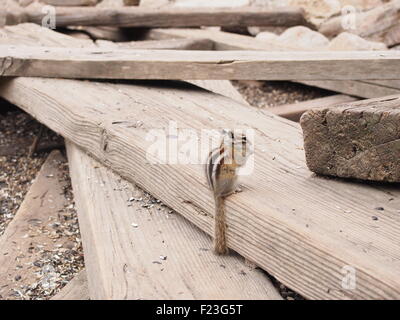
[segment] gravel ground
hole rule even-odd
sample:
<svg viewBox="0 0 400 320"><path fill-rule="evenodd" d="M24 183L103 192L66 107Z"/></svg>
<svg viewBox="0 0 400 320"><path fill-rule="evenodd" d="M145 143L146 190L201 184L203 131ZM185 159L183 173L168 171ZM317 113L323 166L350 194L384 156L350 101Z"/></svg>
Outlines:
<svg viewBox="0 0 400 320"><path fill-rule="evenodd" d="M233 84L236 88L245 98L250 105L260 108L275 107L287 104L291 104L332 95L332 92L326 90L315 88L292 82L276 81L233 81Z"/></svg>
<svg viewBox="0 0 400 320"><path fill-rule="evenodd" d="M31 157L27 156L28 148L39 131L40 125L28 115L15 107L9 105L4 101L0 99L0 236L16 213L35 177L39 171L47 156L48 152L39 152ZM34 266L38 268L38 279L29 287L16 289L16 299L48 299L56 293L84 267L83 252L80 239L79 228L73 198L68 169L68 163L60 163L63 175L58 178L68 182L64 194L67 200L67 204L54 222L54 237L63 237L69 239L62 246L51 252L46 251L40 252L42 258L38 261L33 262ZM329 95L329 91L317 89L290 82L235 81L234 85L243 95L250 104L260 108L271 107L323 97ZM301 296L284 286L272 277L272 281L286 300L302 300ZM50 130L46 129L40 142L53 144L62 143L62 139ZM8 156L2 156L2 149L6 145L12 145L14 155ZM47 272L43 272L43 265L51 265L52 269ZM142 205L147 205L145 198ZM51 287L45 283L52 283Z"/></svg>
<svg viewBox="0 0 400 320"><path fill-rule="evenodd" d="M27 114L1 100L0 101L0 204L0 235L4 232L5 228L17 211L28 190L41 167L47 157L48 153L40 153L36 154L32 157L28 157L28 148L39 131L40 124ZM60 143L63 139L47 129L42 138L43 142L53 142L57 141ZM8 152L12 155L5 156Z"/></svg>
<svg viewBox="0 0 400 320"><path fill-rule="evenodd" d="M63 208L54 216L49 217L45 227L41 225L31 227L29 235L33 235L44 234L53 244L46 249L41 245L33 245L29 248L30 252L34 252L36 257L39 257L34 261L29 261L29 266L35 272L36 278L28 285L21 285L16 281L14 288L11 288L14 292L15 299L35 300L44 300L49 299L57 293L84 268L84 258L77 216L74 204L67 161L62 161L58 163L61 174L56 178L64 185L63 194L67 201Z"/></svg>
<svg viewBox="0 0 400 320"><path fill-rule="evenodd" d="M64 208L54 217L49 222L51 230L48 236L54 241L61 241L63 244L57 245L53 251L45 250L40 246L30 248L40 259L31 262L37 276L30 285L21 287L16 279L15 287L9 289L14 292L13 297L17 299L33 299L38 300L50 298L75 276L84 267L83 252L81 244L78 222L74 205L67 161L59 162L61 176L56 178L65 183L63 192L66 202ZM4 232L7 226L17 212L35 178L47 157L47 152L34 153L32 157L27 156L27 148L32 142L35 135L39 132L40 124L27 114L0 99L0 151L10 151L11 155L0 155L0 237ZM62 138L49 130L45 130L40 143L62 145ZM39 227L31 231L36 233L44 231ZM18 148L7 148L10 147L21 146Z"/></svg>

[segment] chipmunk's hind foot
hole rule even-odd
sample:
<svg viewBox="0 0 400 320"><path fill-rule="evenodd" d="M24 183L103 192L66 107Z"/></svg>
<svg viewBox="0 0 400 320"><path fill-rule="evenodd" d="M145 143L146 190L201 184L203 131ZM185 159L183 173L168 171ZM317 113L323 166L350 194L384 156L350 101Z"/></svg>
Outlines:
<svg viewBox="0 0 400 320"><path fill-rule="evenodd" d="M227 246L223 246L216 244L214 246L214 250L213 250L216 255L227 255L229 252L229 248L225 247Z"/></svg>

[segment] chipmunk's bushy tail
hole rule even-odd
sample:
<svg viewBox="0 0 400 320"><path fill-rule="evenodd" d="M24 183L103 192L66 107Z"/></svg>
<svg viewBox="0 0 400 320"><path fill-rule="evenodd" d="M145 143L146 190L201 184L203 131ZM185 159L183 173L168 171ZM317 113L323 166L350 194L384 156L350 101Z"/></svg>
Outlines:
<svg viewBox="0 0 400 320"><path fill-rule="evenodd" d="M225 201L223 197L215 197L215 209L214 244L214 252L219 255L228 254L228 249L226 243L226 232Z"/></svg>

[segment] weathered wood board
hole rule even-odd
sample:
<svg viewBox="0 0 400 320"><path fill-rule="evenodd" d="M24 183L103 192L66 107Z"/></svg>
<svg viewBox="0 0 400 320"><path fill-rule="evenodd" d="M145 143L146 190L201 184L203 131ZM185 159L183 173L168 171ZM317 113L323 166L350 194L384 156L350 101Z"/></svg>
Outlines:
<svg viewBox="0 0 400 320"><path fill-rule="evenodd" d="M390 87L375 83L370 83L363 81L353 81L349 80L339 81L332 80L316 81L310 81L299 81L300 83L311 86L314 86L325 89L340 92L349 95L364 98L375 98L384 96L400 94L400 90L397 88Z"/></svg>
<svg viewBox="0 0 400 320"><path fill-rule="evenodd" d="M349 103L344 103L331 107L317 109L309 111L302 116L301 123L303 129L307 164L310 170L317 173L347 178L400 183L400 95Z"/></svg>
<svg viewBox="0 0 400 320"><path fill-rule="evenodd" d="M247 26L251 25L264 26L288 26L303 25L307 24L303 10L299 8L287 7L278 8L273 10L262 8L243 7L238 8L159 8L155 11L153 8L133 7L116 8L101 7L57 7L55 14L56 27L77 26L102 26L125 27L184 27L207 26ZM13 19L8 19L8 21L32 22L41 25L43 20L47 13L40 8L23 8L18 13L10 12L6 13L14 15Z"/></svg>
<svg viewBox="0 0 400 320"><path fill-rule="evenodd" d="M267 270L285 284L309 298L398 298L400 293L398 281L399 242L397 230L400 224L398 210L400 200L398 188L377 187L312 177L305 166L301 133L298 126L267 114L261 114L224 97L205 92L135 85L116 85L68 80L19 78L4 82L0 89L0 95L20 106L53 129L81 146L125 177L137 183L183 215L208 233L212 232L212 199L207 189L202 167L197 165L150 165L146 158L146 151L151 145L146 140L146 128L165 128L170 120L179 120L180 126L199 129L208 123L212 128L251 125L259 133L256 152L257 158L255 172L242 180L246 191L228 199L228 245ZM357 269L357 290L342 290L342 268L349 265ZM372 220L377 206L386 208L377 221ZM144 126L134 129L139 118ZM73 94L79 89L79 98ZM288 201L286 194L292 195Z"/></svg>
<svg viewBox="0 0 400 320"><path fill-rule="evenodd" d="M158 50L100 49L39 47L6 45L0 45L0 76L15 76L98 79L151 79L180 80L184 79L199 80L375 80L381 79L385 80L396 79L400 78L400 55L397 51L379 52L294 52L240 51L197 51L175 50L162 51Z"/></svg>
<svg viewBox="0 0 400 320"><path fill-rule="evenodd" d="M83 270L77 274L63 289L54 296L53 296L51 300L90 300L89 294L86 270Z"/></svg>
<svg viewBox="0 0 400 320"><path fill-rule="evenodd" d="M306 168L301 131L298 124L259 110L254 110L227 98L193 88L177 89L166 84L162 86L148 83L114 84L72 80L25 78L1 80L0 95L18 105L57 132L63 135L127 179L136 183L211 235L213 226L213 202L203 174L203 166L194 164L156 165L147 162L146 153L152 142L145 139L150 129L166 130L171 120L178 121L179 128L191 128L197 131L206 128L253 128L256 134L254 171L250 176L242 177L243 192L230 197L227 202L228 216L228 246L266 270L287 286L310 299L395 299L400 297L399 263L400 259L400 218L398 211L400 204L400 192L398 188L385 185L368 185L316 177ZM350 268L356 272L356 289L346 286L346 271ZM385 207L384 211L375 211L376 207ZM371 219L379 214L379 220Z"/></svg>
<svg viewBox="0 0 400 320"><path fill-rule="evenodd" d="M134 49L138 50L142 49L163 50L206 50L208 51L213 50L214 44L211 40L207 39L169 39L165 40L156 40L138 41L114 42L103 40L96 40L96 45L102 48Z"/></svg>
<svg viewBox="0 0 400 320"><path fill-rule="evenodd" d="M35 46L39 44L43 46L50 46L59 47L61 46L98 48L97 47L102 48L110 44L109 42L97 41L94 44L93 41L87 40L76 39L70 36L55 32L47 28L43 28L35 24L26 23L11 27L6 26L1 34L3 36L0 42L3 44L5 43L17 45L23 43L26 45ZM238 101L245 102L241 96L228 80L185 80L188 82L205 89L231 98ZM205 47L198 47L202 50L207 50L209 43L202 41L205 39L197 38L189 41L199 40L196 46L205 45ZM157 41L140 41L139 43L144 46L144 43L150 43L149 49L157 45ZM181 39L167 39L167 41L174 40L183 40ZM178 42L179 47L182 44ZM12 30L12 32L8 32L8 30Z"/></svg>
<svg viewBox="0 0 400 320"><path fill-rule="evenodd" d="M342 103L356 101L357 99L350 96L344 95L334 95L325 97L311 100L292 104L282 105L278 107L271 107L266 109L275 114L290 120L298 122L303 113L309 110L317 108L330 107Z"/></svg>
<svg viewBox="0 0 400 320"><path fill-rule="evenodd" d="M277 300L282 299L268 277L258 269L252 269L245 266L244 259L237 255L221 257L213 255L211 238L175 212L148 198L142 190L123 180L109 169L98 163L73 144L68 143L67 148L74 194L77 205L84 250L89 289L91 299L155 299L159 300L170 299L229 299L252 300L256 299ZM139 199L147 199L143 203Z"/></svg>
<svg viewBox="0 0 400 320"><path fill-rule="evenodd" d="M188 82L199 87L207 90L230 98L236 101L240 102L244 104L248 104L246 100L233 85L230 80L186 80L186 82Z"/></svg>
<svg viewBox="0 0 400 320"><path fill-rule="evenodd" d="M56 6L95 6L101 0L40 0L40 2L45 3L49 5Z"/></svg>
<svg viewBox="0 0 400 320"><path fill-rule="evenodd" d="M208 38L215 42L215 50L259 50L282 51L295 51L304 50L292 43L283 45L281 42L273 41L261 41L248 36L241 35L212 30L188 29L150 29L144 37L151 39L186 38ZM347 94L349 95L367 98L372 98L396 94L400 94L400 91L394 83L393 85L386 83L381 85L377 83L369 83L358 81L344 80L346 81L332 81L327 80L323 81L297 81L301 83Z"/></svg>

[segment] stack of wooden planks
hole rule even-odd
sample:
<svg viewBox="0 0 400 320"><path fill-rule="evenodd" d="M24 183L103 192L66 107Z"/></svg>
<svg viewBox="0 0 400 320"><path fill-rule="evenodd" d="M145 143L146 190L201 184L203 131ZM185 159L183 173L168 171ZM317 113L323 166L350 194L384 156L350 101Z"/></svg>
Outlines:
<svg viewBox="0 0 400 320"><path fill-rule="evenodd" d="M219 26L278 26L309 25L302 10L296 8L270 9L239 8L231 9L179 9L168 7L156 11L144 8L59 7L56 14L57 27L84 26L111 27L154 27L146 32L133 31L147 40L117 43L76 38L29 23L22 23L0 29L0 96L21 108L67 140L66 146L84 248L86 268L54 298L67 299L282 299L277 290L263 271L247 266L244 258L266 271L286 286L309 299L398 299L400 295L400 214L400 191L396 185L377 185L314 176L307 168L300 125L296 122L305 111L319 107L333 108L338 102L344 106L360 97L368 98L400 93L399 78L400 56L396 51L360 52L325 52L301 50L296 44L285 45L275 42L262 42L249 36L207 29L155 29L159 27L178 27ZM155 129L167 133L171 122L178 122L177 135L189 128L198 134L204 129L239 128L250 129L255 133L254 172L242 179L243 191L227 199L227 245L240 255L216 256L210 251L213 230L213 200L200 164L157 164L149 162L147 152L152 145L147 133ZM306 83L344 93L305 103L266 110L253 109L235 89L229 80L287 80ZM177 214L166 214L153 208L150 213L132 200L146 196L145 191L161 201ZM36 5L24 8L7 21L40 23L43 15ZM350 288L344 284L348 268L354 271L358 285ZM0 238L0 250L6 250L13 238L7 233ZM20 222L17 218L9 228L10 235ZM186 82L134 81L139 80L180 80ZM108 82L97 79L132 80ZM12 266L5 271L12 278ZM357 106L371 105L362 101Z"/></svg>

